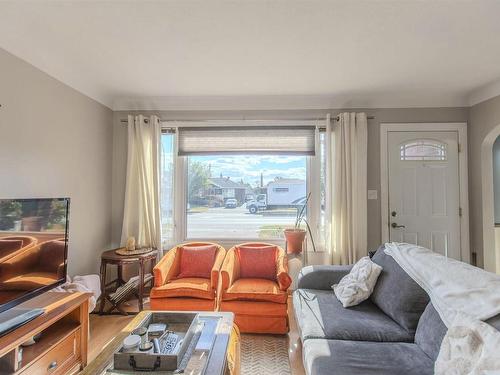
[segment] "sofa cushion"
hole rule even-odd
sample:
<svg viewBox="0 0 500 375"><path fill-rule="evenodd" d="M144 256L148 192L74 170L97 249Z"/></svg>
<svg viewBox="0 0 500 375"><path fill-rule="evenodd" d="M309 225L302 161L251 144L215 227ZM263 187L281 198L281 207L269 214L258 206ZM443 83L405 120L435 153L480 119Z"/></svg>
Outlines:
<svg viewBox="0 0 500 375"><path fill-rule="evenodd" d="M305 341L303 348L304 366L307 374L356 375L402 375L432 375L434 371L434 363L417 345L410 343L383 343L337 340L324 340L313 339Z"/></svg>
<svg viewBox="0 0 500 375"><path fill-rule="evenodd" d="M215 293L211 286L210 279L200 278L184 278L182 279L178 279L172 280L167 283L159 287L154 287L151 291L150 298L161 298L184 297L207 299L215 299Z"/></svg>
<svg viewBox="0 0 500 375"><path fill-rule="evenodd" d="M441 344L448 330L433 305L429 303L421 317L418 324L415 336L415 342L434 362L437 358L441 347ZM498 330L500 330L500 314L485 321L486 322Z"/></svg>
<svg viewBox="0 0 500 375"><path fill-rule="evenodd" d="M371 341L394 341L413 342L414 336L402 328L369 300L364 301L358 305L348 308L344 308L332 291L305 289L298 289L293 296L293 305L298 326L303 341L313 338L322 338L346 340Z"/></svg>
<svg viewBox="0 0 500 375"><path fill-rule="evenodd" d="M223 299L224 301L237 300L245 300L280 303L282 304L286 303L288 296L287 292L280 289L278 284L274 281L263 279L255 279L248 278L244 279L237 279L229 289L224 292Z"/></svg>
<svg viewBox="0 0 500 375"><path fill-rule="evenodd" d="M370 298L384 313L388 315L410 333L414 333L421 315L429 302L429 296L396 262L393 258L385 254L384 250L385 246L381 246L371 260L383 268Z"/></svg>
<svg viewBox="0 0 500 375"><path fill-rule="evenodd" d="M422 350L428 356L434 361L435 361L439 353L442 341L447 332L447 328L441 319L438 313L435 309L431 302L429 303L421 317L417 326L415 337L415 342Z"/></svg>

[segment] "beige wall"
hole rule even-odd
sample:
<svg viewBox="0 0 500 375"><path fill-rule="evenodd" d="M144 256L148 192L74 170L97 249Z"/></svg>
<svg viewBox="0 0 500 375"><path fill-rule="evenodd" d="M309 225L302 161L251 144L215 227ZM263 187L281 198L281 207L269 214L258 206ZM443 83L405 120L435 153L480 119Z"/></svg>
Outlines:
<svg viewBox="0 0 500 375"><path fill-rule="evenodd" d="M469 125L468 129L469 153L469 196L470 218L471 251L476 252L478 257L478 265L483 266L483 252L482 187L481 156L481 151L482 145L485 139L494 128L500 125L500 96L488 100L471 107L469 111ZM491 205L495 204L492 200Z"/></svg>
<svg viewBox="0 0 500 375"><path fill-rule="evenodd" d="M417 122L468 122L468 108L413 108L409 109L356 109L356 111L364 111L370 116L374 116L375 120L368 120L368 189L374 189L378 191L379 200L368 200L368 243L369 249L376 249L381 241L380 194L380 123ZM113 130L113 183L112 236L114 244L120 241L122 217L126 160L126 143L127 139L126 126L119 121L122 119L126 119L128 112L115 112ZM328 111L334 115L341 110L335 109L316 111L274 111L226 112L211 111L189 112L175 112L171 111L155 112L141 112L146 114L157 113L163 119L235 119L239 118L254 119L282 119L318 117L323 119Z"/></svg>
<svg viewBox="0 0 500 375"><path fill-rule="evenodd" d="M129 112L113 112L19 59L0 49L0 197L68 196L72 198L70 229L69 270L71 274L97 272L100 250L120 241L126 162L126 126L120 122ZM370 249L376 248L381 241L380 218L380 122L468 122L469 152L469 180L471 251L478 253L478 264L483 265L481 181L481 146L485 138L500 122L500 96L468 108L366 109L367 114L376 118L369 121L368 168L368 188L379 191L379 200L368 200L368 244ZM264 118L275 119L314 117L323 118L327 112L338 113L338 109L313 111L164 111L156 112L164 119L260 119Z"/></svg>
<svg viewBox="0 0 500 375"><path fill-rule="evenodd" d="M111 231L111 178L112 114L111 110L74 90L0 48L0 198L29 197L71 197L69 259L69 275L98 272L99 256L101 251L110 245Z"/></svg>

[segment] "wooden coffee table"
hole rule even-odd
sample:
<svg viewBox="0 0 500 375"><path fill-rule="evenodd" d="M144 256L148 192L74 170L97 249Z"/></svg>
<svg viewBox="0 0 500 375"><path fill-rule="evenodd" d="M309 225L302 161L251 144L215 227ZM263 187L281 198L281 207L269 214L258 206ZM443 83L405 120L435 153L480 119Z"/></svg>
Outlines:
<svg viewBox="0 0 500 375"><path fill-rule="evenodd" d="M234 314L230 312L199 312L199 317L205 319L209 319L213 321L214 325L206 325L210 331L213 338L210 349L206 350L206 339L204 345L197 345L189 360L183 373L193 375L225 375L227 368L227 355L229 346L229 342L234 320ZM128 336L131 332L149 318L150 314L157 312L145 310L139 313L100 353L79 375L97 375L106 374L108 369L113 369L114 353L120 349L124 338ZM130 374L134 372L112 370L110 374ZM175 372L167 372L163 371L157 373L163 375L174 374ZM138 374L153 374L153 372L135 372ZM172 312L168 314L184 314L187 312Z"/></svg>

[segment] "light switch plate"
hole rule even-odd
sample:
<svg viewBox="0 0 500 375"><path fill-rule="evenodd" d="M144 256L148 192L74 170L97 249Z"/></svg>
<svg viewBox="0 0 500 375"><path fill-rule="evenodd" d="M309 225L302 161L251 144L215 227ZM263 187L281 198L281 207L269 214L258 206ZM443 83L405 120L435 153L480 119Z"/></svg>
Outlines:
<svg viewBox="0 0 500 375"><path fill-rule="evenodd" d="M376 190L368 190L368 192L367 194L368 200L377 200L378 198L378 191Z"/></svg>

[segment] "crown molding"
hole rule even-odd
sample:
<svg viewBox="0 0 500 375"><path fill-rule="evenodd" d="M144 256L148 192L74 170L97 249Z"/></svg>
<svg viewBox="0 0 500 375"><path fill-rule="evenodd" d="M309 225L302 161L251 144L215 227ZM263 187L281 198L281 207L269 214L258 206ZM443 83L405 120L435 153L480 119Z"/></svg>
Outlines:
<svg viewBox="0 0 500 375"><path fill-rule="evenodd" d="M500 79L498 80L483 86L472 92L469 96L469 106L473 106L480 103L500 95Z"/></svg>
<svg viewBox="0 0 500 375"><path fill-rule="evenodd" d="M468 106L468 97L461 95L445 95L441 93L427 94L426 95L416 94L400 95L390 94L348 95L289 95L235 96L203 96L181 97L174 96L158 97L128 98L124 97L115 99L113 103L113 111L120 111L149 110L156 111L183 111L206 110L300 110L312 110L342 108L405 108L450 107L461 107Z"/></svg>

